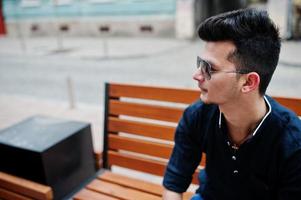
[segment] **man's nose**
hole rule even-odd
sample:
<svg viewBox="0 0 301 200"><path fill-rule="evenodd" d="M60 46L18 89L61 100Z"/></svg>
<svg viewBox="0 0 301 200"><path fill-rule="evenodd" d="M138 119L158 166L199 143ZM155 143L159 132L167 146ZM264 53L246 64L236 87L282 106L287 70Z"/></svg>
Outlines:
<svg viewBox="0 0 301 200"><path fill-rule="evenodd" d="M202 73L198 70L193 74L193 79L200 82L204 82L205 79Z"/></svg>

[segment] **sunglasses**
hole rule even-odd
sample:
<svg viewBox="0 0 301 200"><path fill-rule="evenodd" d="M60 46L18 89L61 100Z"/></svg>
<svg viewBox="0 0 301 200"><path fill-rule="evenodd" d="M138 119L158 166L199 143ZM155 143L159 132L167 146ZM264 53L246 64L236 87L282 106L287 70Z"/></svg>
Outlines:
<svg viewBox="0 0 301 200"><path fill-rule="evenodd" d="M199 70L206 80L210 80L213 73L223 72L226 73L233 73L246 74L250 72L251 71L243 70L234 70L230 71L224 70L213 70L211 64L205 60L204 60L198 56L197 57L197 69Z"/></svg>

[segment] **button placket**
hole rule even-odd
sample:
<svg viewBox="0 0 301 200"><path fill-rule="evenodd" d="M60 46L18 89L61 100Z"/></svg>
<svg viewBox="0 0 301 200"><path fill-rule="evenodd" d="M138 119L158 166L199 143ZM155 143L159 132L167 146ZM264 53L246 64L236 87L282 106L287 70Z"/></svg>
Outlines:
<svg viewBox="0 0 301 200"><path fill-rule="evenodd" d="M228 145L231 149L232 154L231 159L233 162L233 169L232 174L235 176L239 174L238 166L237 161L237 154L239 147L238 147L234 145L233 145L228 141L227 143Z"/></svg>

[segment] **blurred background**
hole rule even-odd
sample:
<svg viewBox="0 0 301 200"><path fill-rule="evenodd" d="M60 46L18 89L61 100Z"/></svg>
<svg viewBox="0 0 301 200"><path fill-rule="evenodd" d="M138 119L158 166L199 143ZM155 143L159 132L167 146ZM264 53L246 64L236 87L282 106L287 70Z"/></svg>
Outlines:
<svg viewBox="0 0 301 200"><path fill-rule="evenodd" d="M208 17L223 12L250 6L257 7L268 10L271 16L281 29L282 37L288 39L297 39L301 37L300 26L300 0L233 0L229 1L215 0L2 0L0 10L0 33L12 37L33 36L51 36L64 35L65 37L72 36L137 36L170 37L192 39L195 37L195 29L199 23Z"/></svg>
<svg viewBox="0 0 301 200"><path fill-rule="evenodd" d="M0 0L0 130L31 115L40 114L64 118L68 118L91 122L93 130L94 147L97 151L102 149L102 135L104 87L104 82L116 82L178 87L197 89L197 85L191 78L196 66L196 57L200 52L204 44L196 37L196 29L199 23L208 17L223 12L240 8L251 7L267 10L279 28L283 41L279 64L268 90L269 95L301 97L301 55L301 0L234 0L230 1L214 0Z"/></svg>

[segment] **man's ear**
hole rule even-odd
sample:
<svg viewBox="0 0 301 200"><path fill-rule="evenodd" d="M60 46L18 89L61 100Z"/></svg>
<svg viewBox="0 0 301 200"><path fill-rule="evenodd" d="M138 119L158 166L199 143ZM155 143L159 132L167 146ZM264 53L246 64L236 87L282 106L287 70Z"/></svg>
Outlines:
<svg viewBox="0 0 301 200"><path fill-rule="evenodd" d="M260 79L260 78L259 74L255 72L252 72L245 75L245 82L242 87L242 89L241 89L243 93L247 93L255 90L259 87Z"/></svg>

